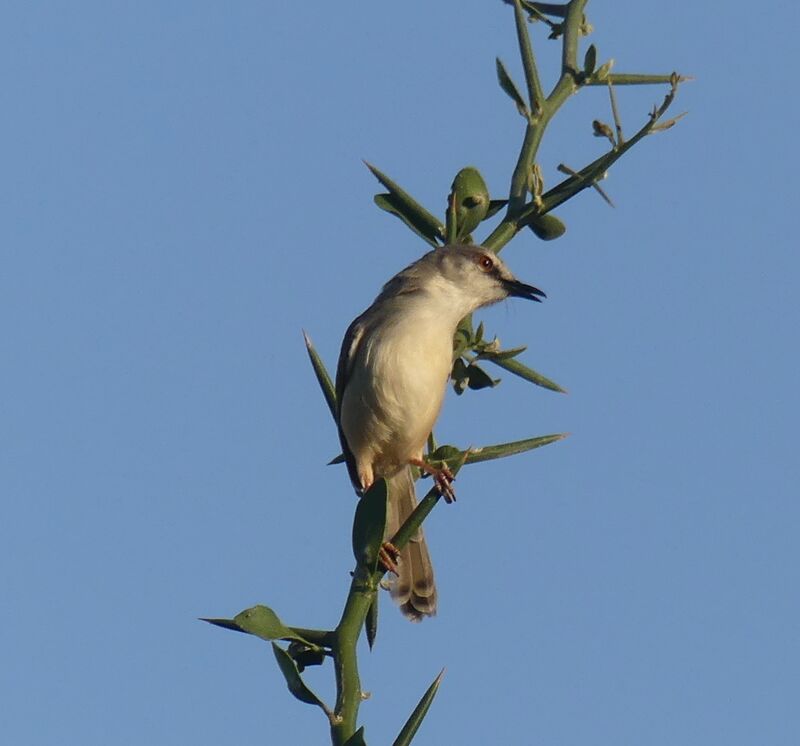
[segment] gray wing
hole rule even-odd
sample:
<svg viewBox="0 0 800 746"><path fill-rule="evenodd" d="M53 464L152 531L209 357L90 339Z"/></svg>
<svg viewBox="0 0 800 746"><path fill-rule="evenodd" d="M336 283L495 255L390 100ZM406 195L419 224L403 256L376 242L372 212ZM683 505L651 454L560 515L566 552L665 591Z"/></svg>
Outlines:
<svg viewBox="0 0 800 746"><path fill-rule="evenodd" d="M362 314L353 321L345 333L337 366L335 386L336 390L337 412L337 425L341 446L351 481L357 493L361 495L361 486L355 458L348 445L340 424L340 413L345 389L351 373L354 360L366 328Z"/></svg>

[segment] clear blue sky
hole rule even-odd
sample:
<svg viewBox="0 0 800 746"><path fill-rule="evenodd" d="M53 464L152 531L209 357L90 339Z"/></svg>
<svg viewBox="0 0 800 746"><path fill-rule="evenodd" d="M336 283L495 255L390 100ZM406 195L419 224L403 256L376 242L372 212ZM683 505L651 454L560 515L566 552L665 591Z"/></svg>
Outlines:
<svg viewBox="0 0 800 746"><path fill-rule="evenodd" d="M426 245L370 203L378 185L360 161L374 162L438 212L457 169L478 165L496 196L505 194L523 123L495 82L494 57L500 55L520 80L511 12L499 2L309 3L105 2L5 2L0 13L2 269L0 273L0 477L4 504L0 529L0 733L14 744L325 743L322 715L290 698L266 644L196 622L198 616L228 616L259 602L273 606L290 625L331 627L340 613L352 565L348 534L355 500L343 469L324 465L339 450L335 432L305 357L300 328L307 329L331 368L347 323L371 301L382 282L423 252ZM499 389L447 399L439 439L466 446L569 430L571 438L531 454L464 470L457 505L439 505L426 525L441 588L438 618L411 626L385 602L376 650L362 655L364 687L373 693L362 709L369 744L388 744L423 690L443 666L447 677L415 744L787 745L800 742L800 602L798 422L797 201L796 4L780 0L763 12L754 6L593 0L588 7L601 60L616 58L616 71L692 73L674 108L691 112L674 130L646 140L616 166L604 184L617 209L587 191L559 211L569 232L553 244L520 235L503 254L516 273L549 293L545 304L510 302L483 314L489 329L509 345L530 344L523 359L570 390L560 396L506 377ZM602 151L589 122L610 116L600 89L585 92L563 110L542 147L546 178L553 184L557 162L579 167ZM664 89L620 90L626 132L633 132ZM309 676L319 693L330 697L330 668ZM536 35L546 75L558 48Z"/></svg>

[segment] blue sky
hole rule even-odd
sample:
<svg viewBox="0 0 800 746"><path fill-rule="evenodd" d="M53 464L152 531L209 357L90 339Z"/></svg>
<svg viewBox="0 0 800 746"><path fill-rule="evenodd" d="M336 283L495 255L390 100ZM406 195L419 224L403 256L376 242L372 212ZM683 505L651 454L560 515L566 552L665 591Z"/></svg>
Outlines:
<svg viewBox="0 0 800 746"><path fill-rule="evenodd" d="M505 194L523 123L495 82L494 57L500 55L520 81L511 12L500 3L213 3L199 2L7 2L0 13L2 204L0 471L5 513L0 525L0 733L17 744L323 743L327 727L319 713L289 697L266 644L196 622L266 602L289 624L326 627L338 620L352 565L349 537L354 498L343 468L324 466L339 450L335 431L304 355L302 327L333 369L343 331L390 276L423 253L426 245L370 202L379 187L360 160L372 161L439 213L454 174L466 164L480 167L495 197ZM467 468L458 478L459 502L438 506L426 525L440 588L440 614L411 626L385 601L376 649L361 656L364 687L373 694L361 709L369 744L389 743L430 680L447 667L439 695L415 743L611 744L797 743L800 654L797 343L797 102L793 92L795 4L779 0L763 18L751 5L702 3L674 11L658 2L594 2L587 7L601 61L613 56L617 71L692 73L673 110L691 112L675 129L645 140L613 168L605 184L615 210L587 191L558 211L569 231L552 244L521 234L502 254L516 273L549 293L542 306L511 301L481 315L507 345L529 344L523 359L570 390L559 396L505 376L499 388L447 399L439 439L466 447L561 431L572 437L526 456ZM542 146L545 178L554 184L559 161L578 168L602 152L589 122L609 118L605 93L588 89L561 111ZM619 90L625 132L633 132L664 89ZM536 34L544 75L552 75L558 48ZM308 676L321 695L331 697L330 668Z"/></svg>

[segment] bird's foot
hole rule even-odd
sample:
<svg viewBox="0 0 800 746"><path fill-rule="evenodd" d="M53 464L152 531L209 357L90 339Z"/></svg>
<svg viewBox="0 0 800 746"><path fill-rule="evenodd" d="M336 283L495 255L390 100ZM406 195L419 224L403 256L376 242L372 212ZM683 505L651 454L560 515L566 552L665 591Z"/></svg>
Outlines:
<svg viewBox="0 0 800 746"><path fill-rule="evenodd" d="M440 495L444 498L447 503L455 502L456 498L455 492L452 483L455 479L454 475L447 465L443 463L441 466L435 466L421 459L412 459L409 463L420 468L423 472L432 476L436 487Z"/></svg>
<svg viewBox="0 0 800 746"><path fill-rule="evenodd" d="M378 555L379 563L386 571L399 577L397 562L400 556L400 552L391 542L385 541L380 548Z"/></svg>

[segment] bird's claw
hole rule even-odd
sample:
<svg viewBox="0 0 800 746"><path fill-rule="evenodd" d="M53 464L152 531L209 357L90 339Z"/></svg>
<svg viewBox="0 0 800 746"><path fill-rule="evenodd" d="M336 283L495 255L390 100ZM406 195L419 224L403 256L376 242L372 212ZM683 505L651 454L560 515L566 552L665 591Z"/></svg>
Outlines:
<svg viewBox="0 0 800 746"><path fill-rule="evenodd" d="M378 554L379 564L388 572L393 574L399 577L397 562L400 556L400 551L391 543L387 541L381 545Z"/></svg>
<svg viewBox="0 0 800 746"><path fill-rule="evenodd" d="M424 472L432 476L437 490L447 503L455 502L456 498L455 492L452 483L456 478L445 462L439 467L433 465L421 459L414 459L410 463L419 468Z"/></svg>
<svg viewBox="0 0 800 746"><path fill-rule="evenodd" d="M452 483L455 477L446 465L442 469L433 475L434 482L439 492L447 503L451 503L456 501L456 495Z"/></svg>

